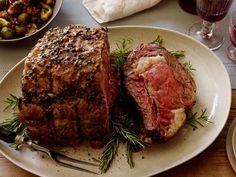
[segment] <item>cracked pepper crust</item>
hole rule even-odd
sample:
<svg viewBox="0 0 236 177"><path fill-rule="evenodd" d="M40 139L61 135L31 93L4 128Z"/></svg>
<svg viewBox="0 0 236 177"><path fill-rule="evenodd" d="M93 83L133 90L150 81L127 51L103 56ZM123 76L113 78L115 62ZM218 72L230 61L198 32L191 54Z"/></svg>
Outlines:
<svg viewBox="0 0 236 177"><path fill-rule="evenodd" d="M109 46L107 36L107 28L101 27L92 29L79 25L70 25L63 29L59 28L50 29L45 35L35 46L25 59L24 69L22 76L22 93L23 97L20 102L18 115L20 119L26 126L28 135L33 139L37 140L43 144L75 145L79 143L81 139L99 140L103 140L110 136L109 121L109 102L110 98L109 87L109 69L110 65Z"/></svg>

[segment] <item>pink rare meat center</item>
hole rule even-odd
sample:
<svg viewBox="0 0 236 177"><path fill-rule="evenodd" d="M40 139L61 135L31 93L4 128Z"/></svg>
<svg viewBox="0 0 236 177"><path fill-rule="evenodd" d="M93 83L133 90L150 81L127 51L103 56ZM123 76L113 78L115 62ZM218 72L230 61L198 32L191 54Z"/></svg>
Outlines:
<svg viewBox="0 0 236 177"><path fill-rule="evenodd" d="M148 94L153 101L154 110L155 110L153 117L154 118L153 125L150 127L155 127L156 130L161 129L159 130L165 131L171 123L173 120L175 115L171 111L171 110L183 107L182 99L180 99L184 97L184 90L183 86L179 81L175 79L173 68L169 66L166 62L159 62L155 64L150 68L141 74L140 75L144 81L146 90Z"/></svg>
<svg viewBox="0 0 236 177"><path fill-rule="evenodd" d="M148 70L141 74L141 75L144 79L145 84L151 98L155 100L155 102L158 106L158 107L170 109L176 109L184 106L182 98L184 97L184 89L182 84L177 80L175 78L173 70L167 63L163 62L158 62L158 63L154 65Z"/></svg>

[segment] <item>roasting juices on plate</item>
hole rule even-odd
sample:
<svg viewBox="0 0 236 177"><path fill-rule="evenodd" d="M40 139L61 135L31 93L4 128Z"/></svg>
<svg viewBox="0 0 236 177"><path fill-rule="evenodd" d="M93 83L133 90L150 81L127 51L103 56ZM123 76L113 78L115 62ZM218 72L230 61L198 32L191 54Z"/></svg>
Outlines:
<svg viewBox="0 0 236 177"><path fill-rule="evenodd" d="M18 120L25 128L28 137L46 147L59 146L79 146L82 141L89 141L93 148L106 147L101 156L101 169L104 173L109 167L117 152L118 146L123 141L127 146L129 155L133 152L155 142L167 141L174 136L186 121L186 112L192 108L196 101L196 85L191 75L179 61L176 56L161 45L161 39L148 43L140 43L131 50L127 45L127 40L119 41L116 52L110 53L108 38L108 29L104 27L91 28L81 25L69 25L62 29L57 27L49 30L37 43L25 58L21 84L22 97L17 99L17 114ZM132 159L129 163L133 165Z"/></svg>

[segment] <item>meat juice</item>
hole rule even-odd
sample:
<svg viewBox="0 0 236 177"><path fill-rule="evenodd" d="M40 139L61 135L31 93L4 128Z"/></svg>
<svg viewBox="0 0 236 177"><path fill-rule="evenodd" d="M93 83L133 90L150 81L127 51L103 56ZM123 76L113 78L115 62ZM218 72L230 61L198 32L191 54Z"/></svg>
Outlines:
<svg viewBox="0 0 236 177"><path fill-rule="evenodd" d="M178 0L178 3L181 8L185 11L192 14L197 14L196 9L196 0Z"/></svg>
<svg viewBox="0 0 236 177"><path fill-rule="evenodd" d="M198 14L202 19L213 23L219 21L223 19L227 13L231 5L232 1L233 0L217 0L213 1L205 0L196 0L197 2L197 12Z"/></svg>
<svg viewBox="0 0 236 177"><path fill-rule="evenodd" d="M235 48L236 46L236 10L232 15L229 26L229 35L231 42L234 46Z"/></svg>

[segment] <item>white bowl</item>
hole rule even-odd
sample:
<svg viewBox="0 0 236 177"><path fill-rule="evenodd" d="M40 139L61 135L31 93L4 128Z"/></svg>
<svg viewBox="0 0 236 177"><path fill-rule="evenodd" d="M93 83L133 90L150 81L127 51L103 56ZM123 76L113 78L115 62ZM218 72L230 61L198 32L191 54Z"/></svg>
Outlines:
<svg viewBox="0 0 236 177"><path fill-rule="evenodd" d="M53 20L57 15L61 8L63 1L64 0L56 0L56 1L55 5L53 9L53 13L50 19L46 22L38 29L34 32L29 35L24 36L19 38L7 39L0 39L0 42L14 42L19 41L24 39L29 38L42 30L52 22Z"/></svg>

